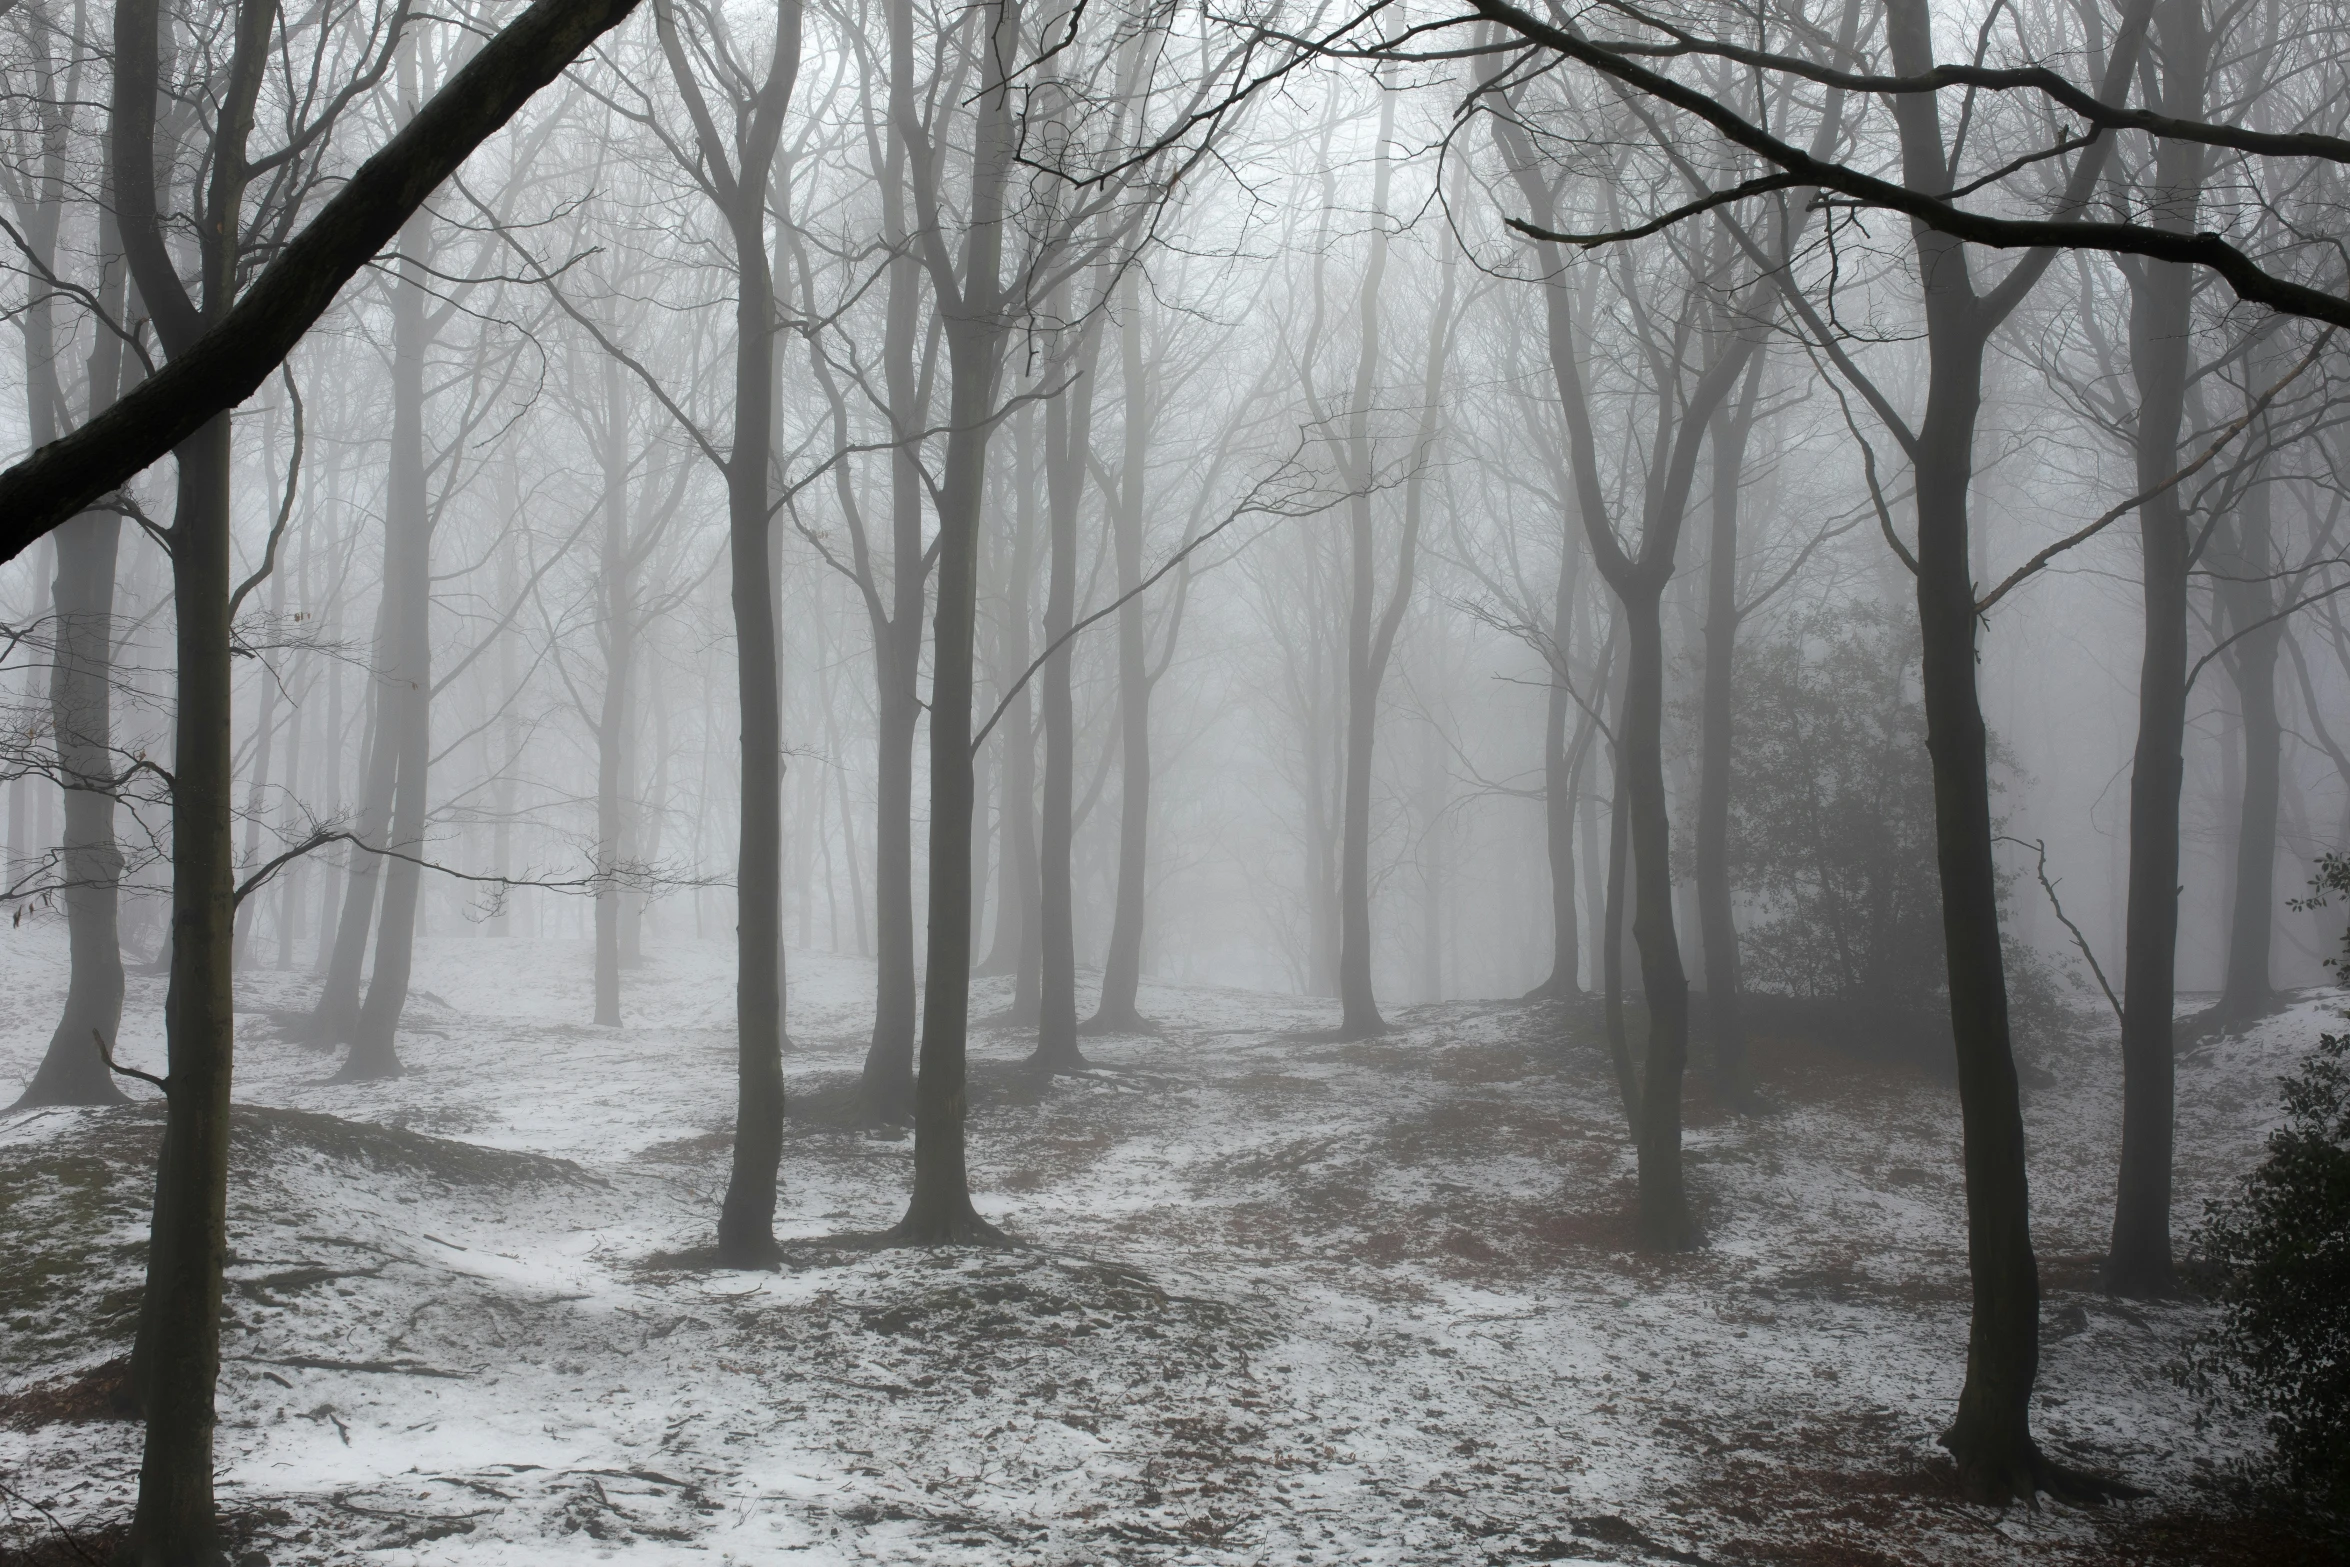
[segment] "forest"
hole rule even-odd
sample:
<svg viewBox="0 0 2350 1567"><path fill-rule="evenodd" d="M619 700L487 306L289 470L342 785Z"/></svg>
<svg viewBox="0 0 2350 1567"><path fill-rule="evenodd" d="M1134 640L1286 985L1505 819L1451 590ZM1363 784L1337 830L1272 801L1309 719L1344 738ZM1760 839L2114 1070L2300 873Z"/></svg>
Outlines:
<svg viewBox="0 0 2350 1567"><path fill-rule="evenodd" d="M2188 1567L2350 1561L2350 349L2350 7L2337 0L282 0L277 0L0 0L0 1567L769 1562Z"/></svg>

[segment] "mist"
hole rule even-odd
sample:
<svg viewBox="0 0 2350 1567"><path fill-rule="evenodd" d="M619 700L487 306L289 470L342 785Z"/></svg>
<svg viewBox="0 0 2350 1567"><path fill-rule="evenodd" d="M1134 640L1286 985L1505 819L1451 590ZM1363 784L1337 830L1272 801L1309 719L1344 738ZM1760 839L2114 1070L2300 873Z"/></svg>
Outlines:
<svg viewBox="0 0 2350 1567"><path fill-rule="evenodd" d="M180 5L0 4L0 381L0 899L0 1235L0 1562L650 1561L2064 1563L2341 1560L2340 1292L2269 1271L2340 1247L2339 968L2350 948L2350 623L2343 616L2345 18L2280 0L1552 8L700 0Z"/></svg>

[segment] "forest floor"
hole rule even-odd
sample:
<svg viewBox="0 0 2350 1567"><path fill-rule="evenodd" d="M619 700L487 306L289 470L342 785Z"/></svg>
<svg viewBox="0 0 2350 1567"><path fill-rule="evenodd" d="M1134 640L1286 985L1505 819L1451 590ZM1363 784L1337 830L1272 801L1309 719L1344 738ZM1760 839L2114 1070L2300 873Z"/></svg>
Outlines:
<svg viewBox="0 0 2350 1567"><path fill-rule="evenodd" d="M1693 1077L1687 1157L1707 1230L1703 1250L1657 1259L1630 1245L1631 1156L1600 1045L1553 1008L1469 1002L1398 1011L1390 1038L1342 1046L1297 1037L1336 1021L1331 1004L1202 988L1146 987L1159 1034L1087 1041L1095 1072L1040 1084L1018 1070L1028 1042L1010 1029L975 1036L971 1150L978 1207L1024 1243L1011 1252L883 1252L837 1242L893 1223L908 1189L911 1141L847 1128L828 1115L862 1058L871 966L794 953L780 1273L694 1272L670 1255L708 1243L730 1146L731 949L667 946L627 977L627 1027L586 1025L588 954L575 943L448 939L423 943L398 1081L333 1086L331 1058L284 1040L276 1017L312 996L308 980L263 970L242 981L219 1491L252 1563L511 1564L610 1558L635 1563L1702 1563L1725 1567L2332 1561L2318 1539L2228 1500L2256 1428L2202 1412L2166 1373L2205 1308L2114 1304L2090 1290L2111 1188L2119 1105L2110 1043L2079 1046L2027 1100L2047 1321L2035 1428L2058 1457L2127 1476L2149 1497L2090 1510L1962 1505L1936 1441L1962 1376L1966 1289L1954 1090L1929 1076L1762 1041L1759 1078L1777 1114L1727 1117ZM97 1560L134 1496L139 1428L111 1414L132 1327L159 1115L147 1104L0 1118L0 1560ZM2331 1016L2316 1000L2180 1064L2181 1224L2248 1170L2276 1113L2276 1083ZM0 945L0 1086L29 1075L63 993L62 929L30 920ZM160 1071L161 979L135 976L121 1057Z"/></svg>

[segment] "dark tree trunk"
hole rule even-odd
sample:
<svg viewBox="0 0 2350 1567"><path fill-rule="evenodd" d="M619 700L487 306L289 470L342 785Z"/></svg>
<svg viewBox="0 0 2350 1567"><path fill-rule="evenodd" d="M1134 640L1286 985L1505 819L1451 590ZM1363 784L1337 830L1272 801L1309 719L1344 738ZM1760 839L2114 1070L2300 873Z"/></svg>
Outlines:
<svg viewBox="0 0 2350 1567"><path fill-rule="evenodd" d="M972 956L973 700L979 530L1004 331L1001 273L1005 195L1012 163L1012 84L1003 75L1016 55L1021 23L1018 0L996 0L990 9L978 108L960 284L934 264L933 281L948 319L946 334L950 365L949 430L939 494L938 586L933 631L929 933L917 1087L914 1185L907 1211L891 1234L900 1244L1001 1244L1002 1233L978 1215L971 1201L965 1147L970 968ZM889 9L894 97L910 92L911 0L892 0Z"/></svg>
<svg viewBox="0 0 2350 1567"><path fill-rule="evenodd" d="M937 598L933 634L929 938L917 1086L914 1188L907 1211L893 1233L903 1244L1000 1244L1002 1234L978 1215L971 1202L965 1148L973 767L971 752L977 537L999 333L991 320L974 322L958 321L948 330L953 366L952 419L941 492ZM971 267L967 289L987 288L995 275L994 243L974 243L987 265ZM1010 0L997 5L997 28L1009 31Z"/></svg>
<svg viewBox="0 0 2350 1567"><path fill-rule="evenodd" d="M2144 637L2139 696L2139 730L2133 762L2122 1030L2124 1093L2122 1147L2109 1254L2101 1282L2112 1293L2141 1297L2165 1295L2174 1289L2170 1228L2174 1126L2174 1027L2180 821L2188 648L2189 524L2178 488L2173 485L2150 497L2138 510L2142 544ZM2141 491L2163 484L2176 470L2190 364L2194 275L2189 267L2147 261L2132 275L2130 335L2138 403L2136 478ZM2209 51L2198 0L2166 0L2157 11L2166 113L2200 118ZM2182 234L2193 231L2203 159L2197 145L2165 141L2156 153L2151 221Z"/></svg>
<svg viewBox="0 0 2350 1567"><path fill-rule="evenodd" d="M231 420L224 411L199 426L177 449L176 505L168 543L173 575L177 708L173 725L170 974L166 1003L166 1108L133 1373L146 1424L137 1506L117 1560L135 1567L222 1562L214 1493L213 1449L226 1240L227 1174L234 1037L233 682L231 672ZM243 231L244 151L265 64L275 6L248 0L233 14L232 57L216 100L208 154L212 174L202 190L201 304L184 288L167 249L156 200L155 115L159 97L157 9L151 0L126 0L115 9L111 163L125 257L173 367L195 351L208 327L230 312Z"/></svg>
<svg viewBox="0 0 2350 1567"><path fill-rule="evenodd" d="M1913 223L1930 363L1926 408L1910 443L1918 524L1916 578L1949 997L1960 1094L1972 1301L1966 1374L1953 1424L1941 1435L1969 1498L1999 1504L2068 1478L2041 1456L2030 1434L2029 1407L2038 1358L2039 1281L2031 1239L2025 1147L2000 936L1986 735L1976 683L1978 620L1968 510L1975 433L1982 403L1982 364L1990 335L2043 273L2054 251L2027 252L1989 295L1977 295L1963 243ZM1922 191L1947 192L1953 183L1936 108L1919 98L1894 99L1905 183ZM1895 70L1907 73L1932 68L1932 27L1927 0L1889 0L1887 36ZM2108 103L2122 100L2143 34L2126 15L2099 91ZM2072 210L2087 200L2103 167L2109 137L2084 152L2069 176L2064 203ZM2136 22L2151 1L2137 0Z"/></svg>
<svg viewBox="0 0 2350 1567"><path fill-rule="evenodd" d="M717 1250L722 1266L773 1267L780 1254L773 1234L785 1107L781 1061L784 979L781 939L781 789L780 678L771 585L768 500L772 413L773 289L765 247L762 199L733 217L738 280L734 444L726 468L733 612L741 718L738 955L738 1110L732 1165L718 1225Z"/></svg>
<svg viewBox="0 0 2350 1567"><path fill-rule="evenodd" d="M1669 825L1662 763L1663 651L1660 581L1654 589L1623 593L1627 639L1627 676L1620 721L1624 756L1621 804L1627 818L1633 876L1632 928L1639 955L1649 1025L1647 1053L1641 1080L1637 1149L1639 1176L1638 1227L1643 1244L1660 1250L1682 1249L1693 1241L1681 1165L1681 1106L1688 1026L1687 984L1673 920Z"/></svg>
<svg viewBox="0 0 2350 1567"><path fill-rule="evenodd" d="M230 664L229 417L222 414L181 448L172 544L179 700L174 729L172 963L166 1007L168 1092L140 1329L137 1381L147 1421L137 1509L120 1560L143 1567L221 1561L213 1484L214 1396L219 1367L230 1103L234 1040L231 976L234 853L230 822L233 797Z"/></svg>
<svg viewBox="0 0 2350 1567"><path fill-rule="evenodd" d="M2038 1355L2039 1281L2031 1239L2023 1125L2009 1030L1988 781L1988 744L1976 688L1975 593L1968 566L1967 509L1984 335L1963 324L1932 339L1933 375L1916 457L1918 594L1923 654L1922 681L1934 791L1947 972L1960 1093L1972 1298L1966 1374L1955 1419L1941 1439L1957 1462L1968 1495L1992 1501L2033 1494L2042 1476L2027 1417ZM1934 258L1945 265L1964 265L1955 254Z"/></svg>

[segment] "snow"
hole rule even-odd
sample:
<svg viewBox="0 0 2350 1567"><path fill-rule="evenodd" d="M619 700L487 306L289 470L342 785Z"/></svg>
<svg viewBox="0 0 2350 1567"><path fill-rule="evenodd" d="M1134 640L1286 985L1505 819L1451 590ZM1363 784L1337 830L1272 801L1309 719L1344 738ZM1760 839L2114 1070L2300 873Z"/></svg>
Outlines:
<svg viewBox="0 0 2350 1567"><path fill-rule="evenodd" d="M2154 1495L2104 1511L1968 1509L1951 1497L1934 1437L1958 1393L1967 1303L1953 1090L1929 1078L1766 1045L1762 1081L1782 1113L1734 1120L1693 1087L1687 1157L1708 1244L1686 1258L1643 1257L1629 1245L1631 1155L1602 1053L1539 1008L1462 1002L1401 1012L1393 1037L1340 1046L1295 1037L1336 1021L1330 1003L1195 987L1145 987L1159 1035L1085 1041L1095 1072L1039 1088L1015 1069L1029 1042L1010 1029L976 1036L971 1151L978 1207L1026 1243L1012 1253L889 1251L852 1242L895 1221L908 1186L912 1142L795 1118L785 1147L781 1273L696 1272L662 1256L707 1243L725 1174L732 1106L731 948L659 946L626 979L624 1028L587 1024L588 954L580 944L456 938L423 942L398 1081L334 1086L331 1058L283 1040L272 1014L308 1004L310 980L264 970L241 979L231 1287L220 1404L221 1497L269 1561L495 1565L538 1562L1377 1563L2087 1560L2128 1519L2189 1502L2257 1437L2199 1410L2166 1374L2201 1308L2112 1305L2087 1288L2106 1225L2120 1102L2110 1040L2052 1056L2056 1084L2027 1096L2048 1320L2035 1429L2057 1456L2122 1473ZM0 1121L1 1223L17 1247L87 1247L0 1319L0 1400L63 1382L126 1350L153 1111L23 1113ZM2248 1170L2275 1112L2274 1084L2331 1014L2317 1001L2181 1059L2179 1223ZM7 1485L81 1529L127 1514L139 1456L133 1424L59 1420L0 1429ZM787 1079L794 1098L841 1085L862 1059L872 968L827 954L791 954ZM35 919L0 945L0 1083L29 1074L63 994L63 930ZM120 1056L159 1070L161 979L134 975ZM88 1153L105 1159L100 1202L67 1179ZM397 1129L372 1140L316 1116ZM982 981L975 1017L1006 1000Z"/></svg>

